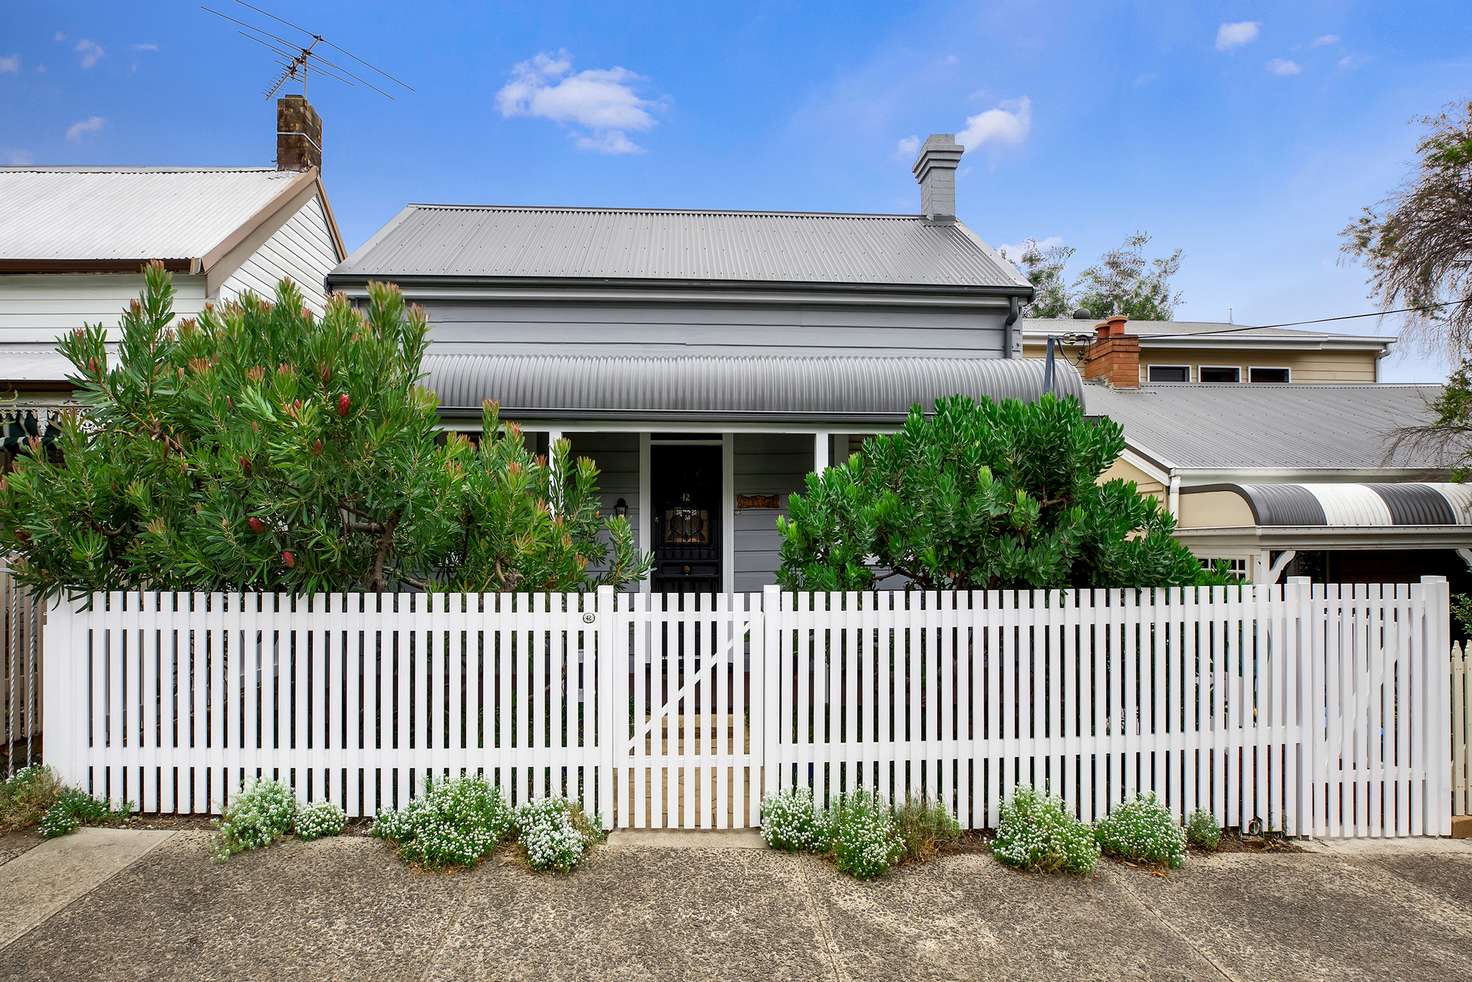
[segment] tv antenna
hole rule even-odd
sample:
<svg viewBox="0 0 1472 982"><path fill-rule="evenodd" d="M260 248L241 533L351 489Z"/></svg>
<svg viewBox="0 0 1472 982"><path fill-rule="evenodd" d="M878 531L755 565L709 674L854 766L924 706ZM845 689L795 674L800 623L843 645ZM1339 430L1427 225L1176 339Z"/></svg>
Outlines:
<svg viewBox="0 0 1472 982"><path fill-rule="evenodd" d="M302 86L302 95L306 97L309 71L351 86L361 85L391 100L396 98L391 92L338 63L328 59L318 49L319 45L334 50L346 60L350 59L385 80L410 92L415 91L407 83L318 34L244 0L233 0L239 5L305 36L305 44L301 38L293 40L202 4L202 9L236 25L240 35L269 49L275 55L274 62L282 69L263 95L268 100L289 82L299 81Z"/></svg>

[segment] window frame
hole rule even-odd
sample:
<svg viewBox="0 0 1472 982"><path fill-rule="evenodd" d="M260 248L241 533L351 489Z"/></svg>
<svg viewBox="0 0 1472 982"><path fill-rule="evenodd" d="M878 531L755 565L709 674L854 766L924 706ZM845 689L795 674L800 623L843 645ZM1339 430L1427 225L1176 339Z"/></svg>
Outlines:
<svg viewBox="0 0 1472 982"><path fill-rule="evenodd" d="M1242 384L1243 371L1241 365L1212 365L1202 364L1197 367L1197 384ZM1214 369L1235 372L1236 378L1231 381L1207 381L1202 376L1202 372L1208 369Z"/></svg>
<svg viewBox="0 0 1472 982"><path fill-rule="evenodd" d="M1146 374L1145 382L1153 384L1157 381L1151 377L1150 373L1156 368L1167 369L1184 369L1186 376L1183 382L1162 382L1159 384L1189 384L1192 380L1192 366L1188 364L1150 364L1143 366Z"/></svg>
<svg viewBox="0 0 1472 982"><path fill-rule="evenodd" d="M1291 367L1281 366L1249 366L1247 378L1249 384L1292 384L1292 371ZM1257 371L1267 371L1282 372L1286 373L1286 377L1280 382L1253 382L1252 373Z"/></svg>

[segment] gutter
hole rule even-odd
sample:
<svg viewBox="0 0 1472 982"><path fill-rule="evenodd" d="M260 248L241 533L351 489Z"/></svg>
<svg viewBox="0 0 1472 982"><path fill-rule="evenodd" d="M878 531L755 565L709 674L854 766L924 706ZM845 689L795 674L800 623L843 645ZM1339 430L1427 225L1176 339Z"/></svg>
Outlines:
<svg viewBox="0 0 1472 982"><path fill-rule="evenodd" d="M1014 326L1021 316L1023 304L1020 296L1009 296L1009 312L1003 324L1004 336L1004 349L1006 358L1014 358L1020 356L1022 344L1020 334Z"/></svg>

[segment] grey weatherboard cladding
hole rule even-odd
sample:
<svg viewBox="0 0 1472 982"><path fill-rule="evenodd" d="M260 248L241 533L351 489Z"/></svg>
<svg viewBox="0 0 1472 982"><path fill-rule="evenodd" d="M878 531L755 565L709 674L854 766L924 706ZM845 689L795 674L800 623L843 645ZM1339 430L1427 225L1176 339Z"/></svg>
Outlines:
<svg viewBox="0 0 1472 982"><path fill-rule="evenodd" d="M915 403L928 408L936 398L953 394L1033 400L1042 392L1043 361L1032 359L958 359L915 357L636 356L632 355L430 354L424 360L425 384L437 393L444 415L479 414L483 400L494 397L509 418L589 418L782 421L899 421ZM1057 365L1055 393L1083 399L1083 385L1072 365Z"/></svg>

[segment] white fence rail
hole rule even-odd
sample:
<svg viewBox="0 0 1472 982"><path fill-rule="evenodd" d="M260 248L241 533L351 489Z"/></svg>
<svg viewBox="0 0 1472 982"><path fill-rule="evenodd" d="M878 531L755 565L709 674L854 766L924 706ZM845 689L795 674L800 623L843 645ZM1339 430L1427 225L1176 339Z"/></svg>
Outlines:
<svg viewBox="0 0 1472 982"><path fill-rule="evenodd" d="M1452 784L1446 582L1432 577L1417 584L1082 591L676 596L642 595L345 595L109 594L51 612L46 639L48 759L68 780L150 811L219 811L246 775L288 779L304 799L334 799L355 816L402 804L432 775L483 773L517 801L549 793L573 797L617 827L745 828L757 824L762 793L794 784L810 785L821 800L858 788L943 800L968 827L995 826L1000 800L1019 782L1053 787L1090 821L1133 792L1155 790L1178 818L1203 807L1224 825L1318 836L1438 835L1450 831Z"/></svg>

